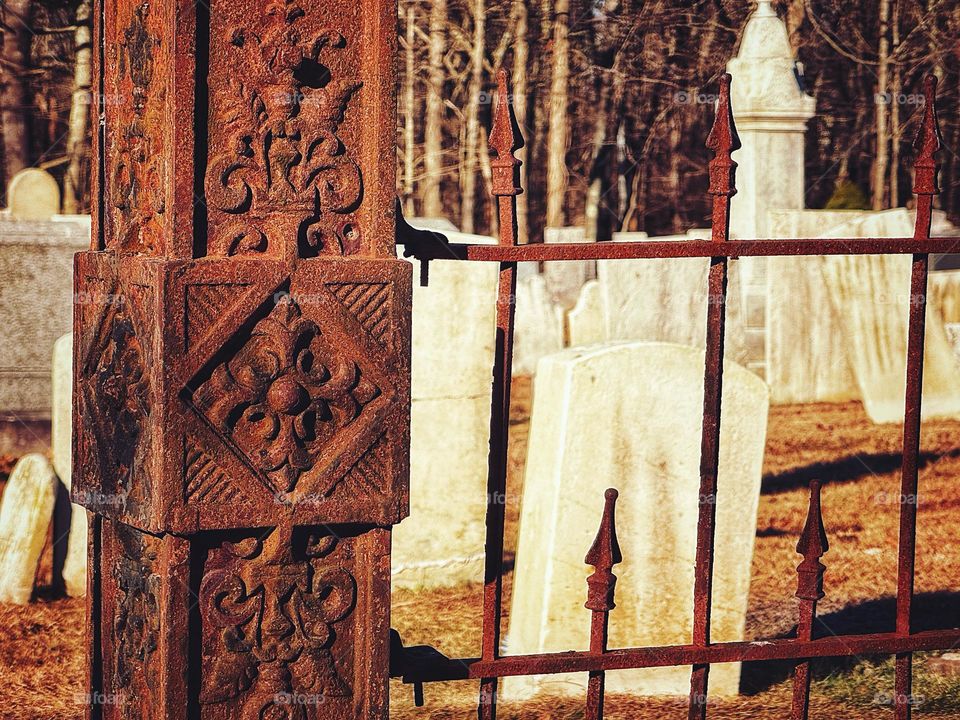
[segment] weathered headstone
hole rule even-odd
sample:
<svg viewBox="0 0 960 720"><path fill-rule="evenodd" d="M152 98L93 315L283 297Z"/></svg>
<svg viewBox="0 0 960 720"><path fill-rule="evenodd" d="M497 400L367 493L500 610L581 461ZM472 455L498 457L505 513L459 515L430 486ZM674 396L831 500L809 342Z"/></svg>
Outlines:
<svg viewBox="0 0 960 720"><path fill-rule="evenodd" d="M518 281L516 291L516 306L513 369L514 375L533 375L541 357L561 350L564 346L564 326L563 309L551 299L548 293L545 278L541 275L535 275Z"/></svg>
<svg viewBox="0 0 960 720"><path fill-rule="evenodd" d="M32 595L36 573L41 553L46 541L54 506L57 480L49 461L40 454L31 454L19 459L10 475L0 501L0 602L24 605L28 603Z"/></svg>
<svg viewBox="0 0 960 720"><path fill-rule="evenodd" d="M548 295L552 301L565 309L571 308L576 302L580 289L585 282L596 275L595 261L583 260L544 263L543 274ZM591 242L586 235L585 229L581 227L568 227L564 228L545 228L544 233L544 244L571 243L581 244Z"/></svg>
<svg viewBox="0 0 960 720"><path fill-rule="evenodd" d="M8 211L11 218L18 220L49 220L60 211L60 191L56 179L47 171L37 168L27 168L15 174L10 183L8 190Z"/></svg>
<svg viewBox="0 0 960 720"><path fill-rule="evenodd" d="M699 497L704 351L664 343L613 343L579 350L574 348L542 359L536 376L507 652L517 654L585 649L589 642L590 616L583 606L589 568L581 562L596 532L596 504L607 486L619 489L618 536L624 559L618 570L616 608L610 619L610 647L684 644L690 641L693 618L693 592L698 506ZM765 440L768 396L764 382L743 368L728 362L724 367L712 628L713 641L743 640ZM681 695L689 693L690 667L610 672L606 680L608 692ZM504 684L504 696L522 697L537 691L583 694L587 680L585 675L510 678ZM724 696L738 693L739 665L723 664L711 669L711 692Z"/></svg>
<svg viewBox="0 0 960 720"><path fill-rule="evenodd" d="M929 302L938 312L943 322L947 324L955 324L960 323L960 270L930 272L929 280Z"/></svg>
<svg viewBox="0 0 960 720"><path fill-rule="evenodd" d="M894 423L903 421L905 400L907 329L910 295L911 256L837 256L824 258L824 274L833 307L843 329L843 338L849 348L849 357L867 414L874 423ZM924 417L960 417L960 374L939 313L928 303L926 321L922 411Z"/></svg>
<svg viewBox="0 0 960 720"><path fill-rule="evenodd" d="M51 394L51 352L54 342L71 328L73 309L73 255L90 247L89 225L77 222L55 222L0 220L0 305L4 312L4 321L0 327L0 418L49 419Z"/></svg>
<svg viewBox="0 0 960 720"><path fill-rule="evenodd" d="M73 334L68 333L57 340L54 346L53 359L51 431L53 467L59 479L69 492L72 482L72 390L73 376L72 372ZM70 503L69 528L55 528L55 542L66 542L66 550L62 572L66 590L69 596L80 597L86 593L87 539L87 511L79 505Z"/></svg>
<svg viewBox="0 0 960 720"><path fill-rule="evenodd" d="M494 264L436 260L430 263L428 287L414 286L412 344L411 493L411 516L395 529L393 545L393 586L406 589L482 581L490 420L490 394L495 335L495 306L498 272ZM446 231L445 235L453 243L490 244L496 241L492 238ZM414 261L414 277L419 277L419 261Z"/></svg>
<svg viewBox="0 0 960 720"><path fill-rule="evenodd" d="M830 301L830 293L823 274L824 259L820 257L772 257L767 259L768 276L766 302L766 379L770 386L772 404L824 402L842 402L859 399L860 395L850 364L850 348L837 313Z"/></svg>
<svg viewBox="0 0 960 720"><path fill-rule="evenodd" d="M573 348L603 342L609 339L609 317L605 307L606 298L599 280L590 280L582 287L580 295L574 308L567 313L566 318L568 345Z"/></svg>

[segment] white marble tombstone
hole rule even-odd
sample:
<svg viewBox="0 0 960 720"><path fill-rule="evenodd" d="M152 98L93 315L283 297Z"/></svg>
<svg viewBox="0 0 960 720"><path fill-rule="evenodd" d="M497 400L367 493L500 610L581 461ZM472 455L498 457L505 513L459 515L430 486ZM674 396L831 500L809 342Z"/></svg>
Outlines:
<svg viewBox="0 0 960 720"><path fill-rule="evenodd" d="M5 487L0 505L0 602L23 605L28 603L31 597L40 556L45 543L54 507L57 479L49 462L43 455L29 454L20 459L15 466Z"/></svg>
<svg viewBox="0 0 960 720"><path fill-rule="evenodd" d="M536 375L507 654L554 652L588 648L590 613L583 608L590 571L582 561L598 530L605 488L618 488L617 530L624 561L617 568L616 608L610 616L610 648L690 643L692 634L694 565L697 527L704 357L702 350L671 344L634 342L571 349L542 359ZM743 640L766 433L768 392L763 380L729 361L724 368L712 637L716 641ZM618 671L606 676L610 693L685 695L689 692L690 667ZM539 691L583 696L587 674L507 678L503 696L520 699ZM739 665L726 663L711 670L711 692L724 696L738 693Z"/></svg>

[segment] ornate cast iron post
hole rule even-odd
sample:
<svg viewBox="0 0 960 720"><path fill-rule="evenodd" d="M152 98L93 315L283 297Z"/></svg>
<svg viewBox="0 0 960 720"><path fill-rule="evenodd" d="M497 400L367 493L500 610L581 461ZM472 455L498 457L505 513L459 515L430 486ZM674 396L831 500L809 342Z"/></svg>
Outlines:
<svg viewBox="0 0 960 720"><path fill-rule="evenodd" d="M98 0L96 15L95 212L92 248L76 260L74 499L93 512L88 602L90 718L302 719L387 718L391 527L408 512L410 265L395 259L395 3L388 0L210 0Z"/></svg>

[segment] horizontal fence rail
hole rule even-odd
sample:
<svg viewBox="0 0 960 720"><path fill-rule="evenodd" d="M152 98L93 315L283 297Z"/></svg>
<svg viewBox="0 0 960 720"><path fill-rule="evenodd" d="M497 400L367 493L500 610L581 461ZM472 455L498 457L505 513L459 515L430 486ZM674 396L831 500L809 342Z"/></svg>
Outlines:
<svg viewBox="0 0 960 720"><path fill-rule="evenodd" d="M730 103L730 75L721 80L716 120L706 144L715 154L708 168L713 206L710 240L518 245L515 196L522 192L516 151L523 145L510 105L505 70L498 74L498 99L489 145L497 157L491 160L493 193L499 209L499 243L495 245L451 244L441 234L400 226L406 253L420 259L425 283L429 260L496 261L500 268L492 394L481 657L451 659L428 647L405 648L396 636L390 673L414 685L417 705L423 704L423 683L453 680L480 680L478 719L495 720L499 677L577 672L589 674L584 708L587 720L602 719L606 671L675 666L691 666L688 720L705 720L708 711L709 675L711 664L750 661L794 661L791 720L806 720L810 709L810 659L892 654L896 659L894 713L897 720L909 720L912 710L912 653L948 649L960 645L960 628L914 631L912 611L916 546L916 504L903 503L900 512L896 624L894 632L816 637L816 606L824 595L822 559L830 547L822 519L820 482L811 482L807 519L796 547L803 561L796 567L798 614L796 637L742 642L711 642L710 633L723 370L724 331L728 259L743 257L848 255L912 255L901 476L901 492L906 497L917 496L926 299L930 254L946 254L960 250L960 238L930 238L933 198L939 193L936 157L941 145L936 115L936 79L929 76L924 85L925 104L915 145L916 227L912 238L838 238L730 240L730 200L736 192L733 154L740 146ZM683 258L709 258L708 292L716 301L707 306L699 497L713 500L698 503L692 643L680 645L608 649L609 614L614 610L616 578L612 568L623 560L616 536L615 507L619 492L607 489L598 534L584 561L595 569L586 579L590 642L589 650L502 657L500 650L505 509L516 271L518 262Z"/></svg>

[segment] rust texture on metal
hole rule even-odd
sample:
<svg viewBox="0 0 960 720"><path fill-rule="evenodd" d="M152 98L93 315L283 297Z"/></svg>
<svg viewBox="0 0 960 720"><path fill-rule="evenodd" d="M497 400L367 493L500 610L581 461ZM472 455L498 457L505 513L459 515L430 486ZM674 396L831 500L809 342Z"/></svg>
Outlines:
<svg viewBox="0 0 960 720"><path fill-rule="evenodd" d="M587 578L588 598L585 607L591 611L590 654L601 655L607 651L609 620L609 613L616 607L614 599L617 576L612 572L613 566L622 562L622 555L616 534L615 507L619 492L611 487L605 493L605 502L600 527L594 542L584 559L585 563L594 567L595 571ZM601 670L590 671L586 703L586 720L601 720L603 716L605 681L605 673Z"/></svg>
<svg viewBox="0 0 960 720"><path fill-rule="evenodd" d="M703 412L701 444L699 501L695 564L693 624L693 644L704 646L710 643L718 470L719 466L721 408L728 257L711 257L708 277ZM721 79L719 98L714 125L707 139L707 146L715 155L709 166L710 181L709 192L712 196L712 241L715 246L729 241L730 209L731 200L735 192L736 165L731 156L740 146L730 103L731 76L727 74ZM689 719L706 718L710 664L697 664L692 667L688 711Z"/></svg>
<svg viewBox="0 0 960 720"><path fill-rule="evenodd" d="M813 640L813 624L815 620L818 601L824 597L823 586L823 577L826 567L819 561L829 548L828 540L823 523L821 511L821 483L813 480L810 485L810 497L808 515L797 546L797 552L803 556L803 560L797 568L798 578L798 588L796 595L799 601L799 617L796 637L801 640L808 641ZM809 711L810 688L811 680L809 660L795 665L793 684L792 720L807 720Z"/></svg>
<svg viewBox="0 0 960 720"><path fill-rule="evenodd" d="M913 259L910 292L906 372L906 385L900 496L901 502L898 554L896 631L900 635L909 636L911 629L911 614L914 586L918 485L918 463L920 444L925 326L929 263L929 253L915 253ZM916 155L914 192L917 196L915 238L920 241L930 239L933 199L939 192L936 156L941 145L936 106L936 78L931 75L926 79L924 87L924 111L914 145ZM908 720L912 714L912 654L901 653L896 656L894 704L896 720Z"/></svg>
<svg viewBox="0 0 960 720"><path fill-rule="evenodd" d="M500 263L496 307L495 350L491 399L490 445L488 467L482 640L482 658L487 661L496 661L500 653L504 535L507 485L508 445L515 311L516 263ZM488 143L497 156L491 162L494 171L493 192L497 202L499 219L499 245L505 247L517 246L516 196L522 192L519 181L520 160L514 156L522 143L514 116L505 71L501 69L498 78L498 88L493 130ZM498 677L492 676L481 679L478 704L478 716L483 720L495 720Z"/></svg>
<svg viewBox="0 0 960 720"><path fill-rule="evenodd" d="M804 720L809 712L811 659L889 654L896 657L896 718L906 720L911 714L912 653L953 647L960 642L960 628L915 631L911 624L914 572L925 310L929 254L956 252L960 238L930 238L933 201L938 191L936 155L940 147L934 77L925 82L925 105L915 148L917 211L916 230L913 238L729 239L730 199L736 193L734 151L740 147L730 104L730 76L721 78L717 117L707 145L715 153L709 167L709 192L714 198L710 241L518 245L506 194L521 190L518 184L496 183L501 212L500 241L497 245L450 244L440 233L404 232L406 253L424 260L443 259L499 263L501 271L491 430L490 498L505 490L503 468L507 438L513 309L505 300L515 281L515 263L602 259L709 258L703 418L692 643L683 645L606 649L606 636L615 578L609 568L621 560L613 523L614 491L608 491L600 532L586 560L596 568L589 577L590 649L530 655L500 656L498 647L502 587L503 503L488 506L487 558L484 600L484 631L481 657L451 659L430 648L397 648L394 672L419 688L427 681L481 680L481 701L478 716L483 720L496 718L496 681L499 677L573 672L588 674L586 718L602 718L605 671L687 665L692 667L688 718L702 720L708 716L709 669L712 664L753 661L794 661L793 719ZM809 513L796 550L804 557L798 568L799 623L796 637L748 642L711 642L710 625L720 419L727 259L742 257L912 254L913 260L907 353L902 475L896 630L892 632L818 636L814 631L817 603L823 596L823 556L829 548L821 514L821 483L811 483ZM502 102L496 113L491 145L502 162L504 149L517 147L522 139L508 133ZM507 92L501 76L500 96Z"/></svg>
<svg viewBox="0 0 960 720"><path fill-rule="evenodd" d="M313 4L292 0L215 0L211 2L98 0L95 14L97 111L103 122L94 140L99 198L91 250L76 259L74 499L95 513L91 534L88 650L89 718L286 717L302 720L387 717L391 527L408 514L411 265L395 258L394 166L395 130L395 3L370 0Z"/></svg>

